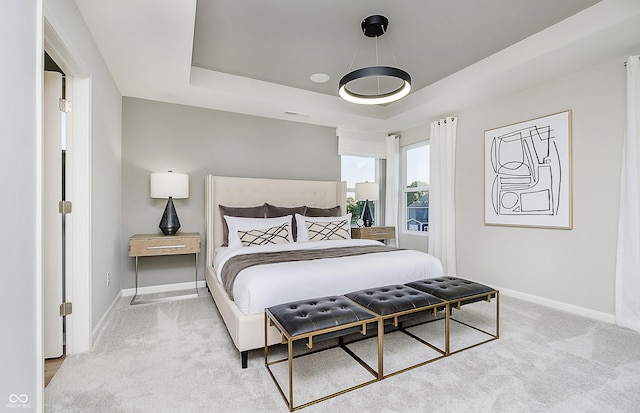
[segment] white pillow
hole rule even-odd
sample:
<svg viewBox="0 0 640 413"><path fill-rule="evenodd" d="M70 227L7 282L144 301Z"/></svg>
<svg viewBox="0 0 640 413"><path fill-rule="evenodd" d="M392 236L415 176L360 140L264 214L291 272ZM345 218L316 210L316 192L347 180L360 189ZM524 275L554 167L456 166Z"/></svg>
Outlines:
<svg viewBox="0 0 640 413"><path fill-rule="evenodd" d="M274 218L257 218L235 217L225 215L224 218L227 223L229 230L229 237L228 244L230 248L235 248L244 246L239 238L238 231L263 230L287 224L289 234L287 238L289 243L293 241L291 226L292 215Z"/></svg>
<svg viewBox="0 0 640 413"><path fill-rule="evenodd" d="M297 242L306 242L311 240L330 239L336 239L334 238L317 236L320 235L316 233L310 236L308 224L315 223L332 223L344 230L344 236L338 237L341 239L350 239L351 237L350 225L352 213L337 217L309 217L298 214L295 215L297 230Z"/></svg>
<svg viewBox="0 0 640 413"><path fill-rule="evenodd" d="M237 233L244 247L257 246L271 244L281 244L290 243L289 238L291 229L289 224L286 223L279 226L273 227L266 229L253 229L246 231L238 230Z"/></svg>

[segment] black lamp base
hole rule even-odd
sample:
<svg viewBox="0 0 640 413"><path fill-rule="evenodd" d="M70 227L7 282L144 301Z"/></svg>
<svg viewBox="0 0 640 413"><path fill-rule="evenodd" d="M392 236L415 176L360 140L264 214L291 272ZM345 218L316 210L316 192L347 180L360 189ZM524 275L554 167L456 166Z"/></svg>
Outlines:
<svg viewBox="0 0 640 413"><path fill-rule="evenodd" d="M366 200L364 206L361 219L362 218L365 227L371 227L373 224L373 220L370 208L369 207L369 202L370 201Z"/></svg>
<svg viewBox="0 0 640 413"><path fill-rule="evenodd" d="M175 235L180 227L180 223L171 197L169 197L161 220L159 226L164 235Z"/></svg>

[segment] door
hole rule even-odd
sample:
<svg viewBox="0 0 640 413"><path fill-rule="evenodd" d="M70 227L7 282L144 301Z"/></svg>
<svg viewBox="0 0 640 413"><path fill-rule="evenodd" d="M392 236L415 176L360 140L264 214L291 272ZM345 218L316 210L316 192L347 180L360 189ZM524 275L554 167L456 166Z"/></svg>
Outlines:
<svg viewBox="0 0 640 413"><path fill-rule="evenodd" d="M60 306L63 301L63 245L62 216L59 211L59 203L62 199L63 188L62 181L62 113L60 109L60 101L62 97L63 83L62 75L57 72L44 72L44 79L43 174L43 289L44 358L57 358L63 355L63 319L60 315Z"/></svg>

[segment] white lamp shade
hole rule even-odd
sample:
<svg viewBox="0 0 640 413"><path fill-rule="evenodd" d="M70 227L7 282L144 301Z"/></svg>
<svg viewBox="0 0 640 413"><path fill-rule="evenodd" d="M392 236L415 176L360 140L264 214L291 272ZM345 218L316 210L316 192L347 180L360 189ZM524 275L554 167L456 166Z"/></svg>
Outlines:
<svg viewBox="0 0 640 413"><path fill-rule="evenodd" d="M364 182L360 183L355 183L355 196L356 200L370 200L374 201L379 199L379 187L378 183Z"/></svg>
<svg viewBox="0 0 640 413"><path fill-rule="evenodd" d="M150 182L150 198L167 198L172 197L177 199L189 197L189 174L166 172L164 173L151 173Z"/></svg>

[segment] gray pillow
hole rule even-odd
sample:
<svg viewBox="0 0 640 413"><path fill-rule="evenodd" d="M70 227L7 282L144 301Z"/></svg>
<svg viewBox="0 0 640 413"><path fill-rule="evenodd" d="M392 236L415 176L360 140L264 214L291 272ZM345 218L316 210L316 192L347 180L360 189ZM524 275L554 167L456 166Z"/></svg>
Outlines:
<svg viewBox="0 0 640 413"><path fill-rule="evenodd" d="M307 206L304 215L311 217L334 217L341 216L341 210L340 206L336 206L331 208L316 208Z"/></svg>
<svg viewBox="0 0 640 413"><path fill-rule="evenodd" d="M285 216L292 215L292 220L291 224L293 240L296 241L297 239L297 226L295 220L295 214L305 215L306 206L290 207L283 207L272 205L267 203L265 204L266 210L266 218L273 218Z"/></svg>
<svg viewBox="0 0 640 413"><path fill-rule="evenodd" d="M266 218L266 204L252 207L231 207L219 205L220 210L223 217L222 219L223 231L223 242L222 246L228 246L228 226L226 220L224 220L224 216L242 217L249 218Z"/></svg>

